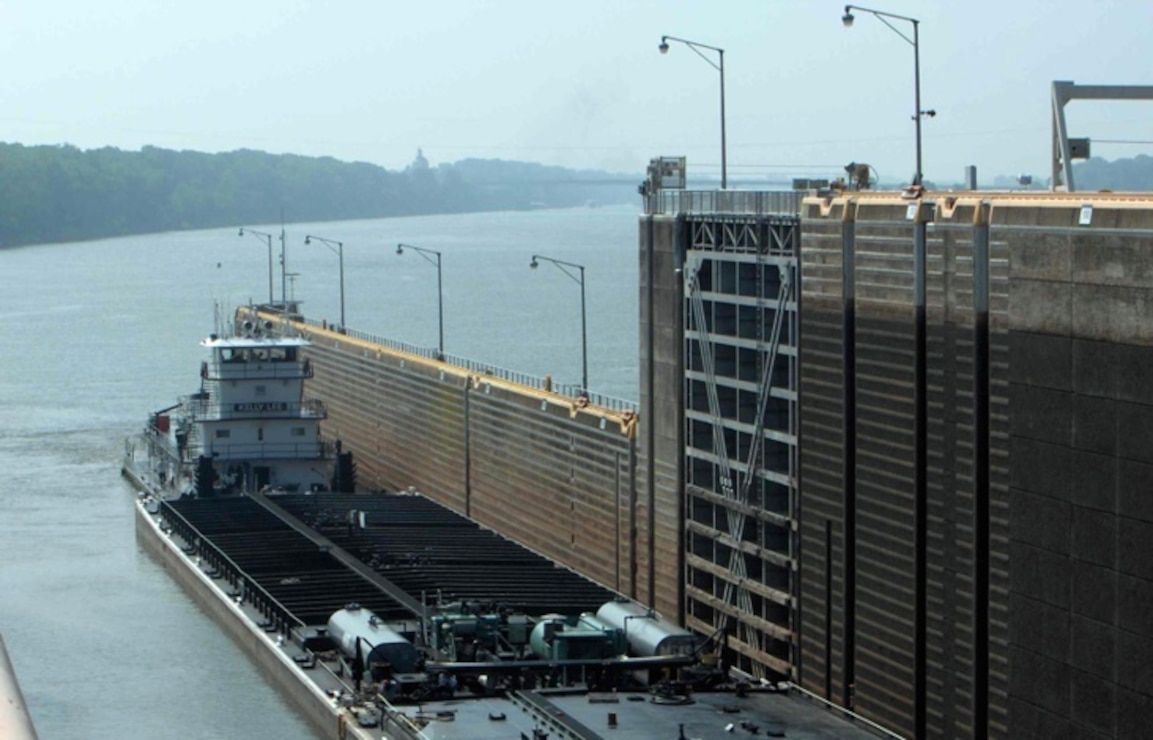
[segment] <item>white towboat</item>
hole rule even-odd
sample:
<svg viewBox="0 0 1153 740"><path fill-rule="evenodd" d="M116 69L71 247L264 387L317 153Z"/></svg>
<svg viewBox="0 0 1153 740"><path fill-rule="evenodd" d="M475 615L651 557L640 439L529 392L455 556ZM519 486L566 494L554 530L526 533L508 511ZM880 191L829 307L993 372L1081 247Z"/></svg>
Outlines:
<svg viewBox="0 0 1153 740"><path fill-rule="evenodd" d="M151 414L142 435L128 442L125 470L145 490L162 498L189 496L204 498L253 492L280 493L331 490L351 492L356 484L350 453L341 453L339 442L330 443L321 438L320 423L327 415L322 401L304 398L304 380L312 376L312 367L301 351L310 344L304 338L274 335L271 325L258 326L246 320L233 336L210 335L200 343L209 353L200 369L200 390L180 399L177 404Z"/></svg>

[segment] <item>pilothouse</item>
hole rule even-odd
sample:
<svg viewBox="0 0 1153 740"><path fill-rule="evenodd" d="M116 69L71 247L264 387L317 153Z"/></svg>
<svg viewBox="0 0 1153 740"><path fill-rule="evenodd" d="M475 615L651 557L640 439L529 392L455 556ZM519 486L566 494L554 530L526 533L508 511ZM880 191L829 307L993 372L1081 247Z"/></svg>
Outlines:
<svg viewBox="0 0 1153 740"><path fill-rule="evenodd" d="M313 375L312 367L302 350L311 343L301 337L277 336L269 322L259 325L245 320L235 336L211 335L200 343L209 354L201 366L201 388L173 406L151 414L143 438L143 449L132 449L136 470L154 491L165 495L190 495L206 497L253 492L273 493L329 490L353 491L354 486L352 464L348 453L341 453L339 443L323 440L319 424L327 415L321 400L305 398L304 381Z"/></svg>

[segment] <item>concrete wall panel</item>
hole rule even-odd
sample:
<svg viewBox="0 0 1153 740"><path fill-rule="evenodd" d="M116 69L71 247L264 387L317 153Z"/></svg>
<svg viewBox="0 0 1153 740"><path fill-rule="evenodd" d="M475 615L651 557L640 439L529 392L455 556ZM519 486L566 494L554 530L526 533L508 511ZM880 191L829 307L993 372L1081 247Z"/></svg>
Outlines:
<svg viewBox="0 0 1153 740"><path fill-rule="evenodd" d="M1069 283L1073 268L1073 250L1071 238L1065 234L1056 234L1039 231L1023 232L1018 238L1012 238L1009 259L1011 279L1016 283L1021 281L1063 283ZM1007 212L999 210L995 214L997 225L1001 227L1012 226L1015 219L1004 218ZM1010 232L1016 237L1018 233Z"/></svg>
<svg viewBox="0 0 1153 740"><path fill-rule="evenodd" d="M1051 281L1029 280L1014 281L1009 298L1009 313L1012 323L1010 328L1014 331L1035 332L1054 335L1070 335L1073 322L1073 302L1071 286L1066 283Z"/></svg>

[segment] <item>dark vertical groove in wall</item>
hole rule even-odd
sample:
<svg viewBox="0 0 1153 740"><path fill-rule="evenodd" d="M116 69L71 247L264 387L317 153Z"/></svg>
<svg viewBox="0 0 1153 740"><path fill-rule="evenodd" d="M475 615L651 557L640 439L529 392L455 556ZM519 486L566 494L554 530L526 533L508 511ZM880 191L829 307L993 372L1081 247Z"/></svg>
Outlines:
<svg viewBox="0 0 1153 740"><path fill-rule="evenodd" d="M842 682L842 705L851 708L853 685L855 678L856 554L856 370L855 271L855 221L844 221L842 229L843 308L842 312L843 432L843 499L842 566L843 590L842 603L844 624ZM829 602L827 609L829 614L828 629L831 633L832 593L831 588L826 597ZM826 662L826 670L831 675L832 663Z"/></svg>
<svg viewBox="0 0 1153 740"><path fill-rule="evenodd" d="M687 544L685 523L689 520L685 490L686 443L685 436L685 408L687 401L683 379L680 385L682 389L678 412L678 420L676 439L676 490L679 494L678 521L682 524L676 528L677 538L677 559L676 570L678 574L676 600L678 607L678 619L683 625L686 615ZM674 270L673 287L677 292L675 325L679 332L675 343L678 375L682 379L686 377L685 358L685 305L683 270L688 243L685 229L678 228L675 233L674 248ZM678 227L684 222L678 220Z"/></svg>
<svg viewBox="0 0 1153 740"><path fill-rule="evenodd" d="M800 647L805 641L805 620L800 617L801 607L804 602L804 582L801 578L801 562L804 562L805 538L801 536L802 524L802 515L800 507L800 491L803 483L800 468L800 347L801 343L800 296L800 241L801 229L799 218L792 242L793 255L797 260L797 267L789 273L789 283L792 287L794 308L790 324L793 332L793 347L798 348L790 364L789 385L797 394L789 431L797 442L793 447L789 468L795 477L789 507L794 517L794 526L789 540L792 544L793 574L791 578L793 602L792 616L793 634L792 661L793 667L791 680L800 682L800 677L805 674L805 650ZM826 676L828 678L829 655L825 655L824 663ZM824 594L824 601L829 602L829 589L827 584ZM828 641L829 621L824 623L824 632ZM826 551L825 566L829 568L829 553ZM828 689L823 696L831 700Z"/></svg>
<svg viewBox="0 0 1153 740"><path fill-rule="evenodd" d="M637 444L635 439L630 439L629 450L629 490L628 513L628 538L629 596L635 599L636 595L637 545L635 514L638 499L637 480Z"/></svg>
<svg viewBox="0 0 1153 740"><path fill-rule="evenodd" d="M928 442L927 393L926 285L927 277L927 243L926 225L922 220L921 205L914 226L914 246L915 367L914 372L915 418L915 504L914 558L915 578L914 642L914 724L916 737L924 737L926 728L926 678L927 662L926 625L927 603L927 446Z"/></svg>
<svg viewBox="0 0 1153 740"><path fill-rule="evenodd" d="M653 385L655 381L655 362L654 353L655 347L654 298L655 225L653 216L649 216L647 226L647 247L645 300L647 309L647 334L646 339L647 365L645 369L647 388L646 405L642 419L645 428L646 460L646 493L650 514L655 498L655 390ZM631 513L633 520L630 528L633 540L632 581L632 597L637 598L637 575L636 544L637 532L634 506ZM647 596L647 602L651 607L655 601L651 592Z"/></svg>
<svg viewBox="0 0 1153 740"><path fill-rule="evenodd" d="M834 700L832 693L832 600L831 596L833 584L832 571L833 544L832 533L833 524L831 519L826 519L825 526L825 632L824 640L825 686L825 698L830 701Z"/></svg>
<svg viewBox="0 0 1153 740"><path fill-rule="evenodd" d="M464 459L463 463L464 471L464 513L466 517L471 517L471 496L472 492L471 477L471 433L470 416L471 382L465 382L464 386L463 409L463 435Z"/></svg>
<svg viewBox="0 0 1153 740"><path fill-rule="evenodd" d="M655 248L650 251L648 292L649 298L649 386L650 390L649 435L648 478L649 482L646 523L646 586L647 602L650 607L656 608L655 581L655 542L654 529L657 487L655 457L656 459L655 400L656 367L655 348L655 281L657 277Z"/></svg>
<svg viewBox="0 0 1153 740"><path fill-rule="evenodd" d="M614 589L621 593L621 505L623 497L621 475L621 456L618 451L615 462L615 478L614 525L615 529L614 534Z"/></svg>
<svg viewBox="0 0 1153 740"><path fill-rule="evenodd" d="M649 398L648 427L649 454L647 459L648 493L646 525L647 529L647 557L646 582L647 604L651 607L656 608L655 579L655 533L656 477L655 386L656 380L655 343L655 281L657 277L655 249L653 245L654 241L650 232L647 294L649 310L649 327L648 342L649 352L648 375ZM684 218L678 215L674 227L673 242L674 246L680 242ZM683 342L683 333L678 338L678 342ZM683 611L683 605L679 605L678 612ZM678 506L683 508L683 501L679 501ZM682 454L679 449L676 454L681 458ZM677 490L683 497L683 488ZM683 405L683 396L678 403Z"/></svg>
<svg viewBox="0 0 1153 740"><path fill-rule="evenodd" d="M973 674L974 690L973 725L975 739L988 736L990 536L990 449L989 428L990 424L989 329L989 228L986 222L974 227L973 255L974 287L974 334L973 345L974 407L973 411L974 483L974 639Z"/></svg>

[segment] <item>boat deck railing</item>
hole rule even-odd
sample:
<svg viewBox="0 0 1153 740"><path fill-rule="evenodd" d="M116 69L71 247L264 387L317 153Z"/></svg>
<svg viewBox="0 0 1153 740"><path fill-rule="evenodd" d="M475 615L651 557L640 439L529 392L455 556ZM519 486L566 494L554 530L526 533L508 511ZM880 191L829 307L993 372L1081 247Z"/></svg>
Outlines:
<svg viewBox="0 0 1153 740"><path fill-rule="evenodd" d="M149 463L155 465L167 464L182 465L192 462L200 455L214 456L218 461L233 459L254 460L272 460L299 459L313 461L328 461L336 456L336 441L325 438L296 442L227 443L220 440L202 440L196 435L189 437L186 445L178 451L167 440L167 433L153 422L146 427L142 436Z"/></svg>
<svg viewBox="0 0 1153 740"><path fill-rule="evenodd" d="M306 359L302 361L295 360L281 361L270 360L239 362L202 363L201 376L209 380L257 380L261 379L300 380L311 378L314 372L310 362Z"/></svg>
<svg viewBox="0 0 1153 740"><path fill-rule="evenodd" d="M327 406L319 399L306 399L300 402L256 401L245 402L223 403L211 396L207 398L199 398L194 395L181 398L181 401L197 421L239 420L257 418L291 419L295 418L313 420L327 418Z"/></svg>
<svg viewBox="0 0 1153 740"><path fill-rule="evenodd" d="M325 442L312 441L296 443L222 443L218 440L211 440L198 445L190 444L189 451L194 455L201 454L213 457L218 462L233 460L255 461L270 460L324 460L332 456L332 448Z"/></svg>

